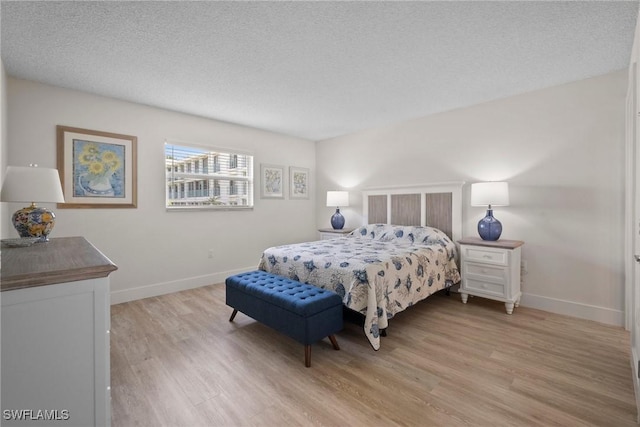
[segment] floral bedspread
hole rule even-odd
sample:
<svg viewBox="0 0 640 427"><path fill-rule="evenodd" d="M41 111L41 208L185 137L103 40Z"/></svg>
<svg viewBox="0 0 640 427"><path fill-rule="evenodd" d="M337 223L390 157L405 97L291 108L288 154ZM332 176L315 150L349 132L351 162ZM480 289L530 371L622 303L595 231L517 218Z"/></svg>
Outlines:
<svg viewBox="0 0 640 427"><path fill-rule="evenodd" d="M442 231L431 227L399 226L377 224L359 227L346 237L273 247L264 251L259 264L259 269L336 292L342 297L346 307L365 315L364 331L374 350L380 349L380 330L388 327L388 319L419 301L444 288L452 286L460 281L460 274L456 263L458 255L455 245Z"/></svg>

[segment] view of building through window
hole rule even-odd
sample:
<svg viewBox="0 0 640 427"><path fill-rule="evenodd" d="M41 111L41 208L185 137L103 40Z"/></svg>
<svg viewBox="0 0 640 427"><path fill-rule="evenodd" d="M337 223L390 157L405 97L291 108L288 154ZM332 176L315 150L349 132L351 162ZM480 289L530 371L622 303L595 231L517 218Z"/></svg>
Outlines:
<svg viewBox="0 0 640 427"><path fill-rule="evenodd" d="M166 143L165 147L166 169L166 208L210 208L221 207L225 208L234 207L242 208L253 207L253 156L216 149L172 144Z"/></svg>

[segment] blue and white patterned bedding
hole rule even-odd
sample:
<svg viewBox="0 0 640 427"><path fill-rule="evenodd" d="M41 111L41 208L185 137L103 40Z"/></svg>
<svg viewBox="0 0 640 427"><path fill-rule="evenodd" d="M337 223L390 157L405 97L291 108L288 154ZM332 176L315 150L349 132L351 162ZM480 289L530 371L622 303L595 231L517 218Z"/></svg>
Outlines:
<svg viewBox="0 0 640 427"><path fill-rule="evenodd" d="M343 299L343 303L349 308L365 315L364 331L375 351L380 347L380 330L388 327L388 319L419 301L444 288L452 286L461 280L457 264L457 252L455 244L441 231L432 227L402 226L377 224L359 227L346 237L273 247L263 252L258 269L337 292Z"/></svg>

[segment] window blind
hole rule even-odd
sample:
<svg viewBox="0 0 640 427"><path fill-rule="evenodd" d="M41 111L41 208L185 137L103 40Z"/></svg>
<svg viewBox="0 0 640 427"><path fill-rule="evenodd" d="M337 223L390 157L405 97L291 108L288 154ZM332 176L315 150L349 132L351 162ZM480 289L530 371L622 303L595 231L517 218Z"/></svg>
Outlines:
<svg viewBox="0 0 640 427"><path fill-rule="evenodd" d="M253 156L245 153L233 152L221 149L196 147L192 145L165 143L166 191L166 208L248 208L253 207Z"/></svg>

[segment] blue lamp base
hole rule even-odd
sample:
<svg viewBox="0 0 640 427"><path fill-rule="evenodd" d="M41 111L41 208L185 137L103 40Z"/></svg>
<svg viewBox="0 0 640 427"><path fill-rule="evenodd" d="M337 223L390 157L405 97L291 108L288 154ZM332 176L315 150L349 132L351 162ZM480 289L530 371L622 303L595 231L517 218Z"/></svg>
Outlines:
<svg viewBox="0 0 640 427"><path fill-rule="evenodd" d="M343 228L345 223L345 219L341 213L340 212L338 207L333 215L332 214L331 221L332 228L338 230Z"/></svg>
<svg viewBox="0 0 640 427"><path fill-rule="evenodd" d="M502 224L497 219L493 217L493 209L488 209L485 217L481 219L478 223L478 232L480 236L483 240L492 241L496 241L499 239L502 232Z"/></svg>

